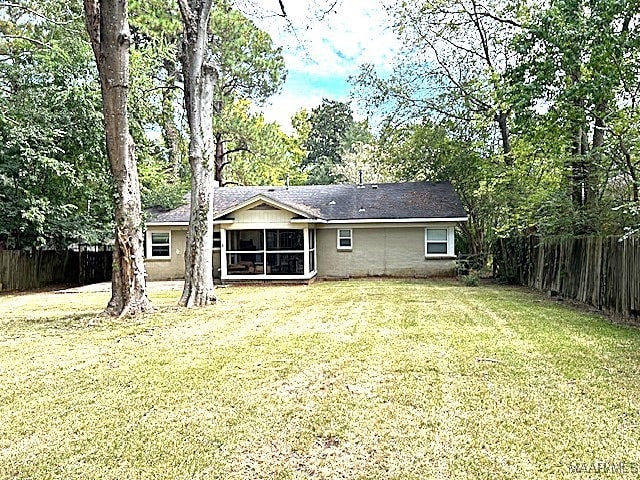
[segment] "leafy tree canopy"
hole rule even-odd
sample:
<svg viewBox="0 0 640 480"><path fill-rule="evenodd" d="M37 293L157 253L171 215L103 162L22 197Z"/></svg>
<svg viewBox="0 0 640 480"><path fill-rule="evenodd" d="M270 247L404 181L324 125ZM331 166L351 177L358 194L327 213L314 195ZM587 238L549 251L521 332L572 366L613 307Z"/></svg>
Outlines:
<svg viewBox="0 0 640 480"><path fill-rule="evenodd" d="M71 243L98 243L111 236L112 192L105 155L99 92L89 46L85 38L80 6L59 1L48 1L39 4L24 2L21 8L4 6L0 8L3 35L0 39L0 115L0 238L0 245L12 248L39 247L63 247Z"/></svg>

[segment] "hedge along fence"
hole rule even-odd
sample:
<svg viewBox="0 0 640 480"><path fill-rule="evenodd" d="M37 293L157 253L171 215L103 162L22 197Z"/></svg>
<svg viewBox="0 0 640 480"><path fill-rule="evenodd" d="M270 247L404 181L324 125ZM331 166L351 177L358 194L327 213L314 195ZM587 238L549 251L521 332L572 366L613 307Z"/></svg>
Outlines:
<svg viewBox="0 0 640 480"><path fill-rule="evenodd" d="M97 251L81 251L65 250L60 251L46 250L5 250L0 252L0 290L27 290L55 284L74 284L81 285L111 280L112 252L107 250Z"/></svg>
<svg viewBox="0 0 640 480"><path fill-rule="evenodd" d="M494 254L494 272L497 278L530 286L543 291L556 292L566 297L586 303L606 312L619 314L636 320L640 318L640 238L630 238L621 241L618 237L585 237L554 239L542 239L535 237L517 237L498 240Z"/></svg>

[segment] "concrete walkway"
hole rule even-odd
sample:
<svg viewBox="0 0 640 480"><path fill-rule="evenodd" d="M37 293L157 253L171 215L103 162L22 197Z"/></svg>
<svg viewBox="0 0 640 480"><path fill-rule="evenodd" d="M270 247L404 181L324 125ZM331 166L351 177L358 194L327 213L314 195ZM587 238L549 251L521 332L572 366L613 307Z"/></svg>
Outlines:
<svg viewBox="0 0 640 480"><path fill-rule="evenodd" d="M95 292L111 292L111 282L103 282L101 283L93 284L59 290L55 293L72 293ZM172 281L159 281L147 282L147 288L149 292L178 290L179 291L183 290L184 280L174 280Z"/></svg>

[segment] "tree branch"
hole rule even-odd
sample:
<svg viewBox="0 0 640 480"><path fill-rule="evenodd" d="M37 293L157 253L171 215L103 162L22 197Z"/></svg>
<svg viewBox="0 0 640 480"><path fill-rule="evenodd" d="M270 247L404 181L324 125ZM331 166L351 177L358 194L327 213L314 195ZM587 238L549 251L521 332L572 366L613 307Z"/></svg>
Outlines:
<svg viewBox="0 0 640 480"><path fill-rule="evenodd" d="M0 38L4 38L12 40L12 39L16 39L23 40L33 43L41 47L51 49L51 46L39 40L33 38L20 35L13 35L1 34Z"/></svg>
<svg viewBox="0 0 640 480"><path fill-rule="evenodd" d="M227 155L240 152L247 152L251 153L251 151L249 148L245 147L239 147L234 149L226 151L225 154L226 155ZM231 163L230 160L229 162L225 162L224 165Z"/></svg>
<svg viewBox="0 0 640 480"><path fill-rule="evenodd" d="M55 25L61 26L66 25L72 23L72 21L64 22L58 22L49 17L48 17L43 14L25 6L18 4L10 2L0 2L0 8L4 7L9 8L16 8L25 11L25 12L33 15L45 20Z"/></svg>
<svg viewBox="0 0 640 480"><path fill-rule="evenodd" d="M339 0L334 0L333 2L327 10L323 12L319 18L320 21L324 20L325 17L334 10Z"/></svg>
<svg viewBox="0 0 640 480"><path fill-rule="evenodd" d="M489 44L486 32L477 11L478 3L474 0L472 1L473 8L473 14L469 13L469 15L478 32L480 39L486 62L492 73L494 69L492 62L489 48Z"/></svg>
<svg viewBox="0 0 640 480"><path fill-rule="evenodd" d="M500 23L507 24L519 28L524 28L524 26L518 22L514 20L500 17L493 13L489 11L485 5L476 5L484 10L478 14L482 16L488 17Z"/></svg>
<svg viewBox="0 0 640 480"><path fill-rule="evenodd" d="M187 0L178 0L178 4L181 14L185 28L188 28L191 22L192 16L192 12Z"/></svg>
<svg viewBox="0 0 640 480"><path fill-rule="evenodd" d="M143 90L143 93L149 93L161 90L180 90L184 91L183 87L182 87L178 85L169 85L167 86L158 86Z"/></svg>
<svg viewBox="0 0 640 480"><path fill-rule="evenodd" d="M18 126L21 124L20 123L8 116L6 110L2 112L2 118L6 121L14 125L14 126Z"/></svg>

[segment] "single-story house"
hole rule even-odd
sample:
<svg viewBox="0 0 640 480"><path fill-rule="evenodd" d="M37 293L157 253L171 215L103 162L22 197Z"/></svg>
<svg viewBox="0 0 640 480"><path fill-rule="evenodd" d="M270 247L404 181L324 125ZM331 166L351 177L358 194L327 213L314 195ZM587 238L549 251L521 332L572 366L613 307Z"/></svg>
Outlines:
<svg viewBox="0 0 640 480"><path fill-rule="evenodd" d="M323 185L319 186L237 187L216 188L214 195L214 279L223 282L261 280L309 280L313 278L339 278L371 276L427 277L453 274L455 266L454 229L459 222L465 222L467 217L458 196L449 182L408 182L402 183ZM188 204L172 210L151 212L146 223L146 252L148 277L152 280L184 278L184 255L190 208Z"/></svg>

